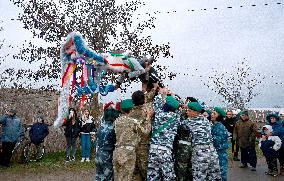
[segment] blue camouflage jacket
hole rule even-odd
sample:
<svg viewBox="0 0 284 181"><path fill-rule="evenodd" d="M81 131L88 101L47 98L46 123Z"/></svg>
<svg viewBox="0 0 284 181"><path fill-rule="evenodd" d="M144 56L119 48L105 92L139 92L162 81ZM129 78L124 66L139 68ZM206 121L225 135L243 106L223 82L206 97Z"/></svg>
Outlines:
<svg viewBox="0 0 284 181"><path fill-rule="evenodd" d="M162 108L164 104L162 99L162 95L158 94L154 99L153 106L155 113L155 118L153 122L152 129L151 144L158 145L166 147L170 149L173 149L173 144L174 138L177 133L177 129L180 124L180 115L176 113L172 112L164 112ZM162 126L170 119L171 119L174 118L174 121L172 122L167 126L160 132L158 134L154 134L156 130L157 130Z"/></svg>
<svg viewBox="0 0 284 181"><path fill-rule="evenodd" d="M114 124L110 121L104 121L98 131L96 137L97 150L98 152L103 151L113 151L115 147L116 137L115 138L115 133L113 125Z"/></svg>
<svg viewBox="0 0 284 181"><path fill-rule="evenodd" d="M189 130L192 137L192 145L193 147L197 145L208 145L213 143L211 131L211 125L208 119L203 116L201 114L196 117L191 119L190 121L184 121L183 126L185 126Z"/></svg>
<svg viewBox="0 0 284 181"><path fill-rule="evenodd" d="M213 139L213 144L216 150L224 150L228 149L229 146L228 141L228 132L224 125L220 122L217 122L213 124L211 131Z"/></svg>
<svg viewBox="0 0 284 181"><path fill-rule="evenodd" d="M19 138L24 136L24 131L21 123L20 118L15 115L13 116L5 115L0 117L0 124L4 125L3 126L2 131L3 133L1 138L2 142L15 142L19 140Z"/></svg>

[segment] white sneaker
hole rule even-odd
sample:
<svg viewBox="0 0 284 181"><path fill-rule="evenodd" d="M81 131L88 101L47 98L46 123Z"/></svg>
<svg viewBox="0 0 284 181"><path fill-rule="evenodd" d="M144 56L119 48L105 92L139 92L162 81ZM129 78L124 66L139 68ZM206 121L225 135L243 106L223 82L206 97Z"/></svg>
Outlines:
<svg viewBox="0 0 284 181"><path fill-rule="evenodd" d="M90 162L90 159L88 158L86 158L86 162Z"/></svg>
<svg viewBox="0 0 284 181"><path fill-rule="evenodd" d="M84 162L85 160L85 158L83 158L82 157L81 162ZM86 159L86 161L87 161L87 160Z"/></svg>

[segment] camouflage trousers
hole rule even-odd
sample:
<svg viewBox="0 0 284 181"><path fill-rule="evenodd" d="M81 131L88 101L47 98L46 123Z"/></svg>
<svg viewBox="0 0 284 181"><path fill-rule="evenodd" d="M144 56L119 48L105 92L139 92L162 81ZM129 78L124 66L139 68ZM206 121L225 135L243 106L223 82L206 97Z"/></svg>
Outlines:
<svg viewBox="0 0 284 181"><path fill-rule="evenodd" d="M111 181L114 179L113 174L112 154L112 151L97 151L96 156L95 163L96 161L96 175L95 180L98 181Z"/></svg>
<svg viewBox="0 0 284 181"><path fill-rule="evenodd" d="M221 180L220 169L218 157L217 153L213 145L211 144L209 145L197 145L193 147L192 159L193 179L195 181L203 181L207 180L210 181L217 180Z"/></svg>
<svg viewBox="0 0 284 181"><path fill-rule="evenodd" d="M135 178L136 176L134 172L135 172L136 158L136 151L134 147L130 146L123 146L115 148L113 155L114 176L114 179L117 181L129 181L136 180Z"/></svg>
<svg viewBox="0 0 284 181"><path fill-rule="evenodd" d="M138 146L137 151L136 166L137 164L137 174L135 175L139 175L140 178L141 176L141 180L146 180L147 178L147 173L148 159L149 151L148 146L149 148L148 144L142 144Z"/></svg>
<svg viewBox="0 0 284 181"><path fill-rule="evenodd" d="M192 146L188 144L183 144L181 141L177 146L177 151L175 155L175 167L177 178L178 181L190 181L193 179L192 176L192 166L191 162L192 152Z"/></svg>
<svg viewBox="0 0 284 181"><path fill-rule="evenodd" d="M220 169L221 173L222 181L227 181L227 177L228 163L228 154L226 149L222 150L218 150L217 152L219 160Z"/></svg>
<svg viewBox="0 0 284 181"><path fill-rule="evenodd" d="M162 146L152 145L150 147L148 164L147 179L149 181L157 181L161 180L166 181L174 181L176 180L176 176L174 172L174 163L172 155L172 150Z"/></svg>

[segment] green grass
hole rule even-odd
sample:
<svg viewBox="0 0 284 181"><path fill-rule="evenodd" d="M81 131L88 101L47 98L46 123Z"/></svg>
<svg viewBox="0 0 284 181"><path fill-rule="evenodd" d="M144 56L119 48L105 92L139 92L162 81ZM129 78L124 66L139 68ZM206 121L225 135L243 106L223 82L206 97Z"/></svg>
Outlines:
<svg viewBox="0 0 284 181"><path fill-rule="evenodd" d="M65 163L66 152L62 150L62 152L49 153L45 155L44 156L42 160L38 162L30 162L26 164L15 163L11 163L11 167L7 168L0 167L0 172L4 171L9 172L48 172L57 170L64 171L69 171L94 170L95 168L95 164L94 160L91 160L91 162L86 162L82 163L80 162L81 158L81 152L77 150L76 157L76 161Z"/></svg>

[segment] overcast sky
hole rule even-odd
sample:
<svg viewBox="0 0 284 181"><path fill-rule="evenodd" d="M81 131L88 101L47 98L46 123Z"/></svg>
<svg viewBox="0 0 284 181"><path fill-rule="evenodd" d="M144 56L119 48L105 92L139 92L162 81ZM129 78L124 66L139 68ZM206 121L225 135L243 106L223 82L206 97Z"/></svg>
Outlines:
<svg viewBox="0 0 284 181"><path fill-rule="evenodd" d="M174 59L165 61L161 59L157 62L169 65L170 70L180 73L174 81L166 81L170 88L175 92L184 97L189 96L193 96L202 99L209 105L223 105L220 98L213 92L207 89L200 80L199 76L207 77L212 73L211 68L228 71L240 61L245 58L249 61L254 73L260 73L266 76L265 83L261 85L257 90L262 94L256 98L247 106L252 107L268 107L279 106L284 107L284 56L283 52L284 42L284 4L283 0L252 0L248 1L240 0L171 0L145 0L146 6L139 10L141 18L148 12L160 11L162 13L157 14L156 28L145 32L145 35L151 35L155 43L165 43L169 42ZM6 42L15 45L22 41L31 37L28 31L21 29L21 22L10 21L11 18L15 18L18 11L9 0L0 0L0 20L4 21L4 34L0 32L0 38L5 36ZM194 76L186 76L184 73L194 74ZM123 96L129 97L131 91ZM110 95L110 99L116 96ZM134 86L135 90L139 86Z"/></svg>

